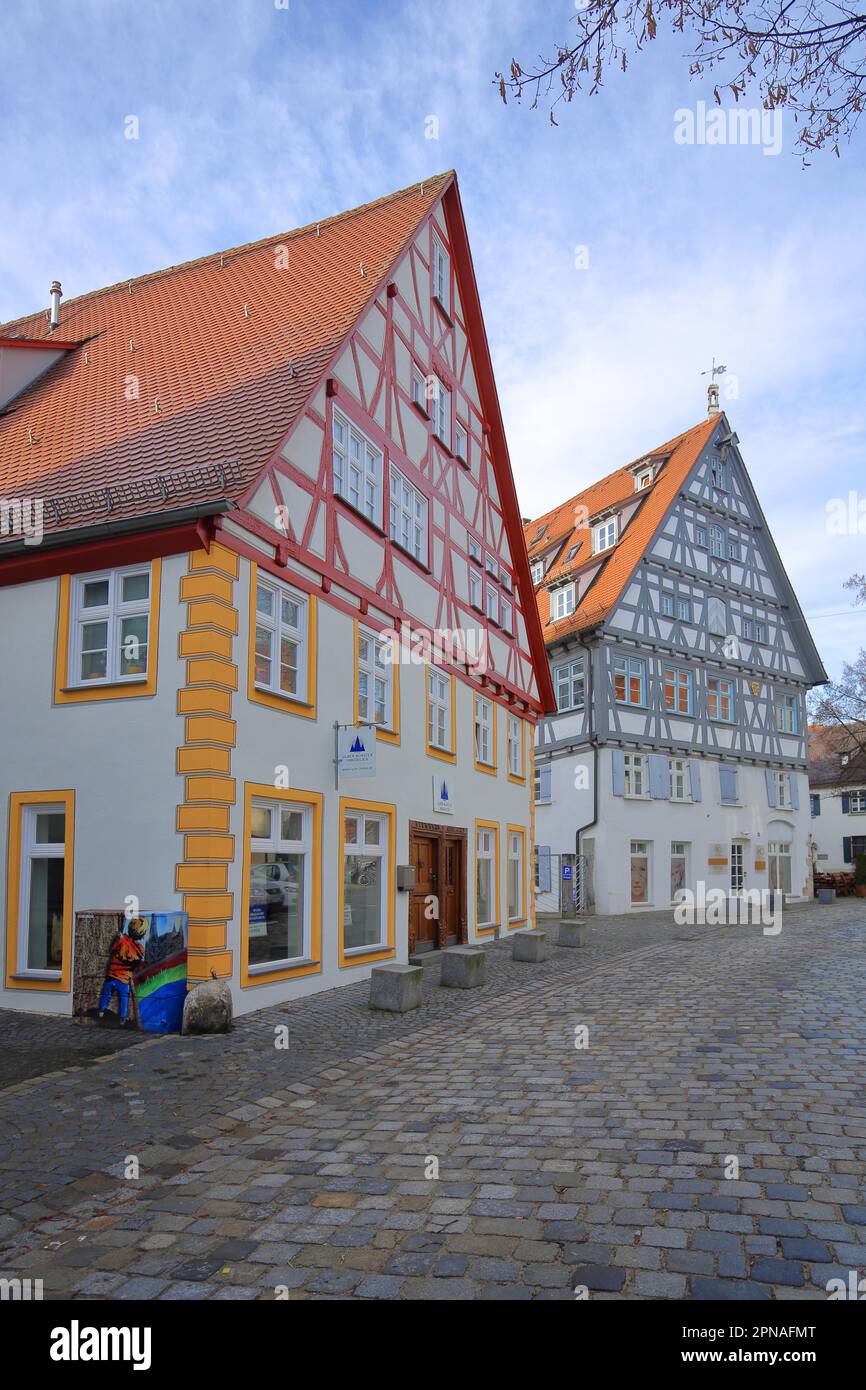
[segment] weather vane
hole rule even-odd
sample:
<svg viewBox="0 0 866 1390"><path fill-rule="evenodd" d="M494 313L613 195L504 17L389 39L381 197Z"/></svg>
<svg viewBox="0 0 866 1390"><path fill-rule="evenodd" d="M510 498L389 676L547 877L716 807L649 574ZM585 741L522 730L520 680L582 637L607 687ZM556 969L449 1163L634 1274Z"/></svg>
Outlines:
<svg viewBox="0 0 866 1390"><path fill-rule="evenodd" d="M701 372L701 375L705 375L709 374L714 381L716 377L725 374L727 369L725 365L717 365L713 355L713 364L711 369L707 369Z"/></svg>

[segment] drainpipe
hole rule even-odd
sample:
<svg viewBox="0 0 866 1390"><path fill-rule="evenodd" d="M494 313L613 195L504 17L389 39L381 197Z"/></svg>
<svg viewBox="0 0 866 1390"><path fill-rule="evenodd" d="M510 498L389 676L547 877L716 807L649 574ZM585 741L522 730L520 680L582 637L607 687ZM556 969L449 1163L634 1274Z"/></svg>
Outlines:
<svg viewBox="0 0 866 1390"><path fill-rule="evenodd" d="M587 708L590 722L590 736L589 740L593 753L593 814L592 819L576 829L575 836L575 853L577 863L581 858L581 840L584 833L597 825L599 806L598 777L598 743L595 728L594 707L593 650L588 647L588 656Z"/></svg>

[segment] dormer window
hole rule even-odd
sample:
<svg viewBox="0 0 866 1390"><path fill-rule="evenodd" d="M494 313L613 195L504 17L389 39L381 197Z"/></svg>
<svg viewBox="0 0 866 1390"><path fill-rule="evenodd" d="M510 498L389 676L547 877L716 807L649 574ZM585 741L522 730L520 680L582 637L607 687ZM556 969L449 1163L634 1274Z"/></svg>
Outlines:
<svg viewBox="0 0 866 1390"><path fill-rule="evenodd" d="M539 584L543 580L544 574L544 564L543 559L532 563L530 568L531 570L531 577L533 584Z"/></svg>
<svg viewBox="0 0 866 1390"><path fill-rule="evenodd" d="M640 471L635 476L635 492L640 491L649 487L653 480L653 472L651 467Z"/></svg>
<svg viewBox="0 0 866 1390"><path fill-rule="evenodd" d="M548 528L546 524L544 524L538 530L531 544L535 546L544 536Z"/></svg>
<svg viewBox="0 0 866 1390"><path fill-rule="evenodd" d="M559 621L571 615L575 611L576 595L576 584L569 584L553 591L551 595L551 614L553 621Z"/></svg>
<svg viewBox="0 0 866 1390"><path fill-rule="evenodd" d="M593 552L597 554L613 547L617 540L617 518L613 516L599 523L593 527Z"/></svg>
<svg viewBox="0 0 866 1390"><path fill-rule="evenodd" d="M570 547L565 558L565 563L570 563L574 558L579 548L579 543Z"/></svg>
<svg viewBox="0 0 866 1390"><path fill-rule="evenodd" d="M444 310L450 315L451 309L450 274L450 257L438 237L434 232L433 237L433 292L434 296Z"/></svg>

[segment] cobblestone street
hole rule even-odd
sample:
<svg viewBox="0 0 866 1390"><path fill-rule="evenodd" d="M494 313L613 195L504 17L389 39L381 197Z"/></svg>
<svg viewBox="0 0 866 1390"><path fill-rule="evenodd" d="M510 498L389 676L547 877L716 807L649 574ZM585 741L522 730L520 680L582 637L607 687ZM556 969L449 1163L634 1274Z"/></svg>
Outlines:
<svg viewBox="0 0 866 1390"><path fill-rule="evenodd" d="M506 942L490 947L488 986L470 993L438 988L438 964L426 966L424 1007L406 1017L369 1013L364 983L242 1018L229 1037L153 1039L113 1050L101 1034L91 1045L70 1022L5 1015L0 1023L6 1058L0 1095L0 1273L43 1279L46 1298L273 1298L286 1289L290 1298L573 1299L579 1285L593 1298L826 1299L827 1280L866 1266L866 903L851 899L830 908L803 906L788 909L780 937L763 936L758 927L677 927L668 914L592 921L586 948L556 950L544 965L513 964ZM53 1071L12 1085L7 1036ZM289 1049L274 1045L281 1024L289 1026ZM588 1048L574 1047L579 1025L589 1028ZM739 1159L739 1177L724 1175L729 1154Z"/></svg>

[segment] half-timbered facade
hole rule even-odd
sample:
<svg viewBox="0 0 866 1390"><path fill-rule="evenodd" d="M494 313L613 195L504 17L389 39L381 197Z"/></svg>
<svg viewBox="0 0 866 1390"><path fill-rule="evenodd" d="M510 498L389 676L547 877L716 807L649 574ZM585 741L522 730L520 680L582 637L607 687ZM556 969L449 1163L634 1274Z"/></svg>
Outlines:
<svg viewBox="0 0 866 1390"><path fill-rule="evenodd" d="M794 898L811 891L805 694L826 677L746 470L737 437L711 399L709 419L606 478L545 516L524 525L558 710L538 726L536 758L536 890L556 896L560 856L575 855L574 880L584 905L601 913L665 907L702 884L730 892L775 886Z"/></svg>
<svg viewBox="0 0 866 1390"><path fill-rule="evenodd" d="M374 964L450 943L480 939L531 922L533 725L553 698L456 179L452 173L307 228L85 296L0 329L0 348L15 364L14 389L0 417L0 490L10 500L40 499L43 541L10 532L0 547L0 608L9 651L0 682L4 728L16 730L0 769L7 841L4 1005L68 1012L76 915L84 910L184 910L189 916L189 978L229 980L239 1012L364 977Z"/></svg>

